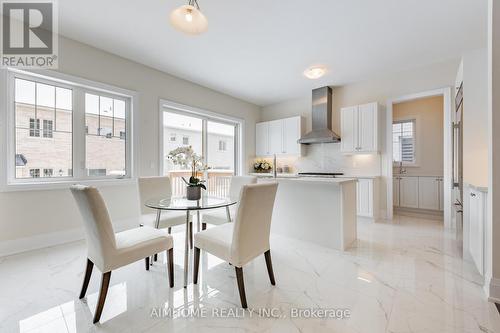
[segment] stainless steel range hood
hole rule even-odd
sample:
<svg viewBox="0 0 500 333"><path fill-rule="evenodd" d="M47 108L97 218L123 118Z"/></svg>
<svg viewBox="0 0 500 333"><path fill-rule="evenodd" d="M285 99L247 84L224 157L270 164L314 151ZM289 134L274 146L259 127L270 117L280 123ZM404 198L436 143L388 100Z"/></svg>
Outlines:
<svg viewBox="0 0 500 333"><path fill-rule="evenodd" d="M298 140L298 143L303 144L328 143L337 143L341 140L339 136L332 131L332 88L328 87L317 88L312 91L312 131L308 132Z"/></svg>

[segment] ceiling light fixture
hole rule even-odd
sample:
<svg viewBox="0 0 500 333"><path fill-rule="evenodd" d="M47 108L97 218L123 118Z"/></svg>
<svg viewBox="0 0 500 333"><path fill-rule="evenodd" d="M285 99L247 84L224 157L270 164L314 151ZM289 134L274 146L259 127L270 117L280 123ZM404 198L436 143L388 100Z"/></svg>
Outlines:
<svg viewBox="0 0 500 333"><path fill-rule="evenodd" d="M327 71L325 67L319 66L312 66L305 70L303 73L307 78L312 79L317 79L323 76L326 72Z"/></svg>
<svg viewBox="0 0 500 333"><path fill-rule="evenodd" d="M180 31L191 35L195 35L200 34L206 31L208 27L208 22L206 18L200 10L197 0L189 0L187 5L180 6L171 12L170 17L170 21L173 27Z"/></svg>

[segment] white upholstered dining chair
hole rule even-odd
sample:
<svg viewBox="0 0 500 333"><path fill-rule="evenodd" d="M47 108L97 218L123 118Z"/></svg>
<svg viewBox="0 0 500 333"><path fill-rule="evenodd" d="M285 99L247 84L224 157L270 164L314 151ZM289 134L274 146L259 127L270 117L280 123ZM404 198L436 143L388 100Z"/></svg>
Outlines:
<svg viewBox="0 0 500 333"><path fill-rule="evenodd" d="M87 243L87 264L81 291L79 299L84 299L94 265L102 272L101 285L93 321L95 323L99 321L104 305L110 281L111 271L139 260L145 259L146 270L149 270L149 257L167 250L167 262L170 288L174 285L173 266L173 238L165 231L146 226L115 233L111 221L106 205L99 191L94 187L79 185L73 185L71 190L83 219Z"/></svg>
<svg viewBox="0 0 500 333"><path fill-rule="evenodd" d="M171 227L179 225L184 225L186 222L186 216L185 212L165 211L157 211L145 206L145 202L149 199L160 198L167 198L172 196L172 187L170 177L166 176L154 176L152 177L142 177L138 179L139 196L140 196L141 223L145 225L153 226L157 228L167 228L170 235L171 231ZM190 220L189 227L189 240L191 244L191 249L193 244L192 235L193 229L192 224L192 220ZM160 214L160 220L158 225L156 225L157 214Z"/></svg>
<svg viewBox="0 0 500 333"><path fill-rule="evenodd" d="M207 224L218 225L230 222L235 217L237 209L237 204L232 206L228 206L226 210L218 209L202 212L202 229L205 230ZM229 197L238 201L239 201L240 194L241 190L244 185L253 184L257 183L257 177L251 176L233 176L230 181L229 192ZM229 210L229 217L227 210Z"/></svg>
<svg viewBox="0 0 500 333"><path fill-rule="evenodd" d="M243 266L258 256L264 253L271 285L276 285L272 266L269 237L274 203L278 184L273 182L265 184L251 184L242 186L240 201L234 223L226 223L194 234L194 244L195 248L194 261L193 282L197 285L200 254L200 250L206 251L232 264L235 268L241 303L243 308L247 308L247 304L244 285L243 272Z"/></svg>

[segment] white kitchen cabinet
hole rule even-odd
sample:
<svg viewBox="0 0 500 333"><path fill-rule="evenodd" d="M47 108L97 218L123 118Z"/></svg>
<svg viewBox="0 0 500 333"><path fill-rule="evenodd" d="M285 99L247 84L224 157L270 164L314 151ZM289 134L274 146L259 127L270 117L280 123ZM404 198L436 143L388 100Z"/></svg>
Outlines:
<svg viewBox="0 0 500 333"><path fill-rule="evenodd" d="M419 184L418 177L400 177L400 207L409 208L419 208Z"/></svg>
<svg viewBox="0 0 500 333"><path fill-rule="evenodd" d="M484 234L486 207L486 194L469 187L463 195L468 197L463 199L468 200L467 208L468 206L467 218L468 230L464 230L464 237L468 237L468 250L480 274L484 275L484 262L485 240Z"/></svg>
<svg viewBox="0 0 500 333"><path fill-rule="evenodd" d="M418 208L422 209L433 210L439 210L440 206L439 202L440 196L440 183L439 178L433 177L418 177L418 193L419 195Z"/></svg>
<svg viewBox="0 0 500 333"><path fill-rule="evenodd" d="M370 103L367 104L343 108L341 110L341 151L344 153L373 153L378 151L378 103Z"/></svg>
<svg viewBox="0 0 500 333"><path fill-rule="evenodd" d="M256 123L256 155L259 156L265 156L270 154L269 147L269 123L267 122Z"/></svg>
<svg viewBox="0 0 500 333"><path fill-rule="evenodd" d="M341 110L341 152L354 152L357 147L357 106L353 107L343 108Z"/></svg>
<svg viewBox="0 0 500 333"><path fill-rule="evenodd" d="M376 218L378 215L378 180L375 178L359 178L356 185L357 193L357 215L365 217Z"/></svg>
<svg viewBox="0 0 500 333"><path fill-rule="evenodd" d="M292 118L287 118L283 120L283 154L293 154L297 155L301 154L301 145L296 141L301 137L302 133L302 126L301 117L290 117Z"/></svg>
<svg viewBox="0 0 500 333"><path fill-rule="evenodd" d="M438 177L438 181L439 197L439 209L440 211L444 211L444 182L442 177Z"/></svg>
<svg viewBox="0 0 500 333"><path fill-rule="evenodd" d="M281 119L265 122L256 123L256 156L285 155L298 155L302 153L302 146L297 142L303 134L303 126L301 117L290 117L292 118Z"/></svg>
<svg viewBox="0 0 500 333"><path fill-rule="evenodd" d="M393 206L396 207L400 207L400 178L398 177L394 177L393 180Z"/></svg>

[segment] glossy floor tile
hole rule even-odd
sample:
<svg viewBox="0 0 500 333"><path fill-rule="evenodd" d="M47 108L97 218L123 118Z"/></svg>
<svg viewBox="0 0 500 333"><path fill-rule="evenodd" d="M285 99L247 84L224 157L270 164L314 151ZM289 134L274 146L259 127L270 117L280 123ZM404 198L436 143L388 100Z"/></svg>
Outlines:
<svg viewBox="0 0 500 333"><path fill-rule="evenodd" d="M183 228L175 230L175 288L169 288L164 254L148 273L142 261L112 272L110 287L100 324L92 325L92 319L99 286L100 272L95 268L85 300L77 300L86 259L85 242L78 242L8 257L0 258L0 332L315 332L417 332L500 332L500 317L493 303L488 303L482 291L482 280L471 263L465 262L460 258L452 233L443 229L440 222L407 217L396 217L394 223L375 223L363 220L359 221L357 245L343 253L303 242L274 235L270 241L277 286L270 285L263 256L244 268L247 297L251 310L241 311L233 267L210 255L202 254L200 281L197 286L190 284L187 289L182 288Z"/></svg>

